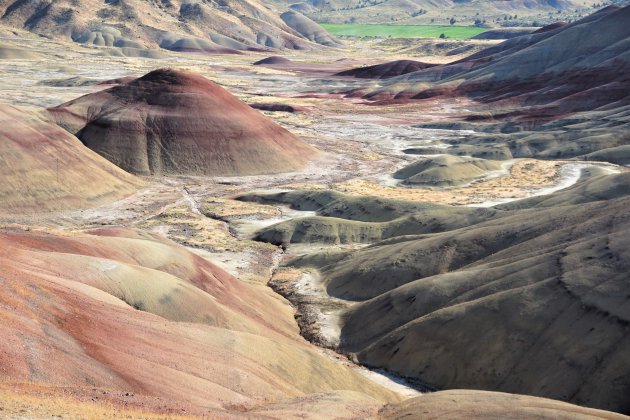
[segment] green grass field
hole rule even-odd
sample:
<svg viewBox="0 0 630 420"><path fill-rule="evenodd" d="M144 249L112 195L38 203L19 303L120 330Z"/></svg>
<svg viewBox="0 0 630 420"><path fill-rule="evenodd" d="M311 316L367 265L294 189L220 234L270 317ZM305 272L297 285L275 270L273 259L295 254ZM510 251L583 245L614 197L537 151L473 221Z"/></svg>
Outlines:
<svg viewBox="0 0 630 420"><path fill-rule="evenodd" d="M469 38L483 32L488 29L471 26L456 26L420 25L397 25L375 24L321 24L327 31L334 35L364 37L362 36L379 37L408 38L437 38L442 34L449 38Z"/></svg>

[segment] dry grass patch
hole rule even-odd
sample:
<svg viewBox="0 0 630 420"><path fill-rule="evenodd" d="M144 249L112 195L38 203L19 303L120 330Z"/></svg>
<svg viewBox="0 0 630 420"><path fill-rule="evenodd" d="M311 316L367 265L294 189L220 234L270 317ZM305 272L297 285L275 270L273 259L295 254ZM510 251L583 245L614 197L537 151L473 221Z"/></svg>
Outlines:
<svg viewBox="0 0 630 420"><path fill-rule="evenodd" d="M515 162L508 175L487 179L483 179L462 187L433 189L434 188L414 188L385 186L368 179L355 179L334 185L333 189L340 192L353 195L369 195L392 199L397 199L415 201L426 201L452 205L465 205L479 203L489 200L497 200L511 198L525 198L534 190L550 186L558 181L562 164L555 161L543 161L531 159L524 159Z"/></svg>

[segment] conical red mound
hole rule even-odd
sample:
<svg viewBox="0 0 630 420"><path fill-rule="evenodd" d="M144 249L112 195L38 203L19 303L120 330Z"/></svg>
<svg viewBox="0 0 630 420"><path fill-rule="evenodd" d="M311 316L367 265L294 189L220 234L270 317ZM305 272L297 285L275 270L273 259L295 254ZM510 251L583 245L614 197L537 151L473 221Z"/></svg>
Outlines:
<svg viewBox="0 0 630 420"><path fill-rule="evenodd" d="M125 84L79 98L51 109L58 123L79 137L84 144L127 171L144 175L177 174L204 175L248 175L296 171L316 154L315 150L291 133L250 107L216 84L197 74L173 69L160 69Z"/></svg>

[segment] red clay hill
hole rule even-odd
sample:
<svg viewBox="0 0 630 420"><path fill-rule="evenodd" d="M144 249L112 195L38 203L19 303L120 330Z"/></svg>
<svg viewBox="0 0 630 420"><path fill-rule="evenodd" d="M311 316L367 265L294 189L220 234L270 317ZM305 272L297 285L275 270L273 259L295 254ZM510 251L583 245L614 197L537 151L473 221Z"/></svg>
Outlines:
<svg viewBox="0 0 630 420"><path fill-rule="evenodd" d="M87 146L129 172L145 175L181 174L227 176L288 172L300 169L317 153L313 148L268 118L239 100L223 88L197 74L173 69L158 69L127 83L81 97L49 110L59 124L75 135Z"/></svg>

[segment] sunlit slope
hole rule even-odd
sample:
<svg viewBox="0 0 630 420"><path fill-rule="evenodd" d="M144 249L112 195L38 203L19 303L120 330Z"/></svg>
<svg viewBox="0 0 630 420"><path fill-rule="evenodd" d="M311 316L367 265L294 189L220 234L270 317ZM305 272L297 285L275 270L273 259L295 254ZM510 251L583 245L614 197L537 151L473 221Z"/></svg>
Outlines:
<svg viewBox="0 0 630 420"><path fill-rule="evenodd" d="M0 213L37 213L47 211L86 208L93 207L122 198L133 193L142 183L139 179L123 171L86 147L75 137L47 119L42 113L0 104L0 172L3 181L0 187Z"/></svg>
<svg viewBox="0 0 630 420"><path fill-rule="evenodd" d="M258 111L252 108L215 83L195 73L172 69L160 69L123 84L78 98L49 110L58 123L80 138L85 145L128 172L145 175L248 175L266 173L289 172L300 169L317 154L315 149Z"/></svg>
<svg viewBox="0 0 630 420"><path fill-rule="evenodd" d="M246 285L205 260L174 244L154 236L126 230L101 230L92 234L58 235L17 231L0 233L2 274L1 291L3 305L0 310L3 341L0 363L5 381L34 381L73 387L94 386L148 395L194 406L223 409L236 405L247 407L317 392L354 390L378 401L397 400L396 396L317 352L299 337L289 306L266 288Z"/></svg>

